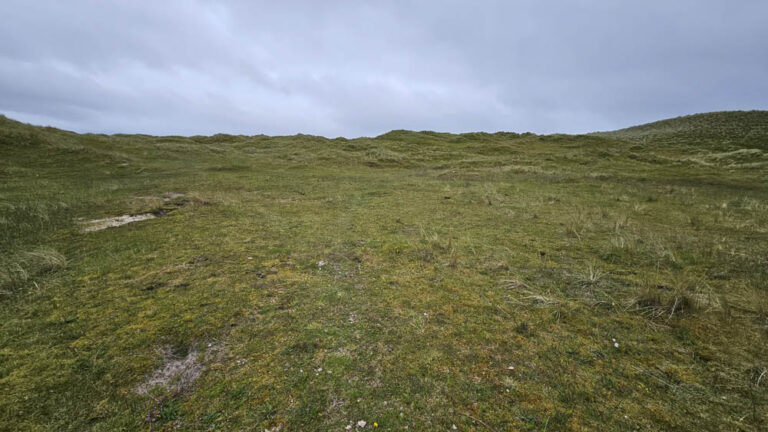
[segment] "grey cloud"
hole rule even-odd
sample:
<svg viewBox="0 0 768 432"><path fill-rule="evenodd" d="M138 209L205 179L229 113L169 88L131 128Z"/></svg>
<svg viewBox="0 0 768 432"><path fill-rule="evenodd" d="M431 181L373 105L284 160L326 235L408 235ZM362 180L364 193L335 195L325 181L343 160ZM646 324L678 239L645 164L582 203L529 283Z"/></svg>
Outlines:
<svg viewBox="0 0 768 432"><path fill-rule="evenodd" d="M4 6L4 20L0 30L0 112L18 119L81 131L168 134L228 133L271 134L309 133L330 136L376 135L397 128L446 131L501 130L545 132L581 132L610 129L681 114L728 109L765 109L768 99L768 26L762 25L768 6L764 1L676 1L618 2L606 0L552 1L358 1L214 2L173 0L165 2L73 1L69 2L8 0Z"/></svg>

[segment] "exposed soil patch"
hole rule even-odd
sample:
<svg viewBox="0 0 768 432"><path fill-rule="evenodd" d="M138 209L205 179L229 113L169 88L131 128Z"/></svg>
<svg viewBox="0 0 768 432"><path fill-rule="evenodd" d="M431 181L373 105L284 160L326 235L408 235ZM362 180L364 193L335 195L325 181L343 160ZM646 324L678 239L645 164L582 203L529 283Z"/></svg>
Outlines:
<svg viewBox="0 0 768 432"><path fill-rule="evenodd" d="M175 393L182 392L190 387L194 382L203 373L203 366L198 360L198 355L197 350L191 349L185 357L181 358L175 356L170 348L166 347L161 352L164 359L164 364L155 370L147 380L136 388L136 392L143 395L149 394L154 389L158 387L170 392Z"/></svg>
<svg viewBox="0 0 768 432"><path fill-rule="evenodd" d="M170 192L163 194L163 201L165 202L169 202L178 198L180 198L184 196L184 194L171 192Z"/></svg>
<svg viewBox="0 0 768 432"><path fill-rule="evenodd" d="M79 221L84 227L84 232L91 232L98 231L109 228L117 227L131 223L165 216L172 211L189 203L187 200L178 200L183 194L169 193L164 195L163 202L172 202L172 204L154 210L150 212L138 214L128 214L119 216L83 221Z"/></svg>
<svg viewBox="0 0 768 432"><path fill-rule="evenodd" d="M158 217L153 213L143 213L145 214L129 215L125 215L100 219L91 220L82 222L85 232L92 232L114 227L118 227L129 223L152 219Z"/></svg>

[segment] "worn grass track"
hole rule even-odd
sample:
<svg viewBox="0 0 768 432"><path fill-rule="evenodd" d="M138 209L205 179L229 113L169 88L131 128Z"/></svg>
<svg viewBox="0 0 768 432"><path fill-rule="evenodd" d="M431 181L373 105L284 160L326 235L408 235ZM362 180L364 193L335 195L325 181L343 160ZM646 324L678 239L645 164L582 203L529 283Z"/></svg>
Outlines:
<svg viewBox="0 0 768 432"><path fill-rule="evenodd" d="M768 112L730 112L680 118L616 132L588 135L464 134L394 131L376 138L340 139L253 136L173 137L83 135L0 120L0 430L342 430L364 419L365 429L388 430L592 430L765 430L768 414ZM99 231L83 232L83 220L151 212L163 216Z"/></svg>

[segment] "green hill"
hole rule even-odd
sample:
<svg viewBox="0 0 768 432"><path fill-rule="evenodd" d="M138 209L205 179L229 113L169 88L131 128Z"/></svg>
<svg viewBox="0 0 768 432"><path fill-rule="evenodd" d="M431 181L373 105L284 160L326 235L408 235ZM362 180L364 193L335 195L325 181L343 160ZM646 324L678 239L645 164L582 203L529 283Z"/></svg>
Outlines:
<svg viewBox="0 0 768 432"><path fill-rule="evenodd" d="M722 146L727 145L768 150L768 111L730 111L690 115L641 125L602 134L606 136L636 141L658 141L670 143L681 143L690 144L698 142Z"/></svg>
<svg viewBox="0 0 768 432"><path fill-rule="evenodd" d="M612 132L581 135L488 134L393 131L374 138L336 139L303 135L281 137L217 135L206 137L81 134L27 125L0 116L0 380L0 431L229 430L308 431L347 430L601 430L763 430L768 419L768 176L765 111L692 115Z"/></svg>

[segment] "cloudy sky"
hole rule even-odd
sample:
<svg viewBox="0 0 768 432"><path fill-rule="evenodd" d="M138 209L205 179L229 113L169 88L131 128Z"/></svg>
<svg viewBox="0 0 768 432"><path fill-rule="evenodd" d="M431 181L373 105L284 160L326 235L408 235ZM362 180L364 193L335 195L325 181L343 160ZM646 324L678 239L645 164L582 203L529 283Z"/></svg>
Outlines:
<svg viewBox="0 0 768 432"><path fill-rule="evenodd" d="M155 134L210 134L219 132L269 135L303 133L331 136L372 136L394 129L451 131L583 132L613 129L683 114L732 109L768 109L768 0L620 0L396 1L373 0L339 1L207 1L3 0L0 28L0 113L19 120L84 132L137 132Z"/></svg>

